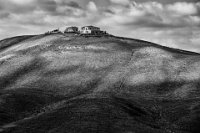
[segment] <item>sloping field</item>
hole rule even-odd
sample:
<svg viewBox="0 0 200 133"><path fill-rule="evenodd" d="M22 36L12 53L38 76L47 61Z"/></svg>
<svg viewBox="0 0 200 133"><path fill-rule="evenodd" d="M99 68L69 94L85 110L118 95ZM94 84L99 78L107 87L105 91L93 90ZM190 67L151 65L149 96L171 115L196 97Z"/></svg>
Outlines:
<svg viewBox="0 0 200 133"><path fill-rule="evenodd" d="M92 37L68 36L60 34L47 35L49 36L41 35L32 37L16 44L5 49L0 52L0 132L28 133L54 133L95 132L138 133L198 133L200 129L200 96L199 85L200 73L200 55L196 53L163 47L159 45L138 40L116 37Z"/></svg>
<svg viewBox="0 0 200 133"><path fill-rule="evenodd" d="M34 36L28 35L30 36L26 35L28 36L20 36L6 39L0 41L0 51L4 50L5 49L14 45L18 44L18 43L30 38Z"/></svg>

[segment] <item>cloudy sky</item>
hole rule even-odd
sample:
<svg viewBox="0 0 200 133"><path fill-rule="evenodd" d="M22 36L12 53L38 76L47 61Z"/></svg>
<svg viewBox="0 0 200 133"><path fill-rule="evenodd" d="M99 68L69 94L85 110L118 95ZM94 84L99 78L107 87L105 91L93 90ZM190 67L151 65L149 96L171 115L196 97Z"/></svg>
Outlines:
<svg viewBox="0 0 200 133"><path fill-rule="evenodd" d="M135 38L149 41L161 44L166 46L184 49L193 51L200 52L200 0L125 0L0 0L0 39L25 34L33 34L42 33L59 27L75 25L75 26L92 25L98 26L112 34L120 36Z"/></svg>

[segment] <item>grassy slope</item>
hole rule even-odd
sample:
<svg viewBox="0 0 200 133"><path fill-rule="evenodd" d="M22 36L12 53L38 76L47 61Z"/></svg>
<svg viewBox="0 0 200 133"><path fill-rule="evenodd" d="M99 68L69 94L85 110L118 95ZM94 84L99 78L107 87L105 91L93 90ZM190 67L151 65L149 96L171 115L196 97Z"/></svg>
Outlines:
<svg viewBox="0 0 200 133"><path fill-rule="evenodd" d="M0 118L1 130L5 132L67 132L121 132L125 133L130 132L150 132L154 133L158 132L162 133L164 132L191 133L199 131L199 108L200 110L199 100L200 56L196 53L173 49L142 41L116 37L107 37L97 38L93 37L87 38L82 37L64 36L59 34L44 36L36 36L3 50L0 54Z"/></svg>
<svg viewBox="0 0 200 133"><path fill-rule="evenodd" d="M32 37L34 37L34 35L27 35L25 36L19 36L11 38L8 38L0 41L0 51L2 51L7 48L17 44L23 41Z"/></svg>

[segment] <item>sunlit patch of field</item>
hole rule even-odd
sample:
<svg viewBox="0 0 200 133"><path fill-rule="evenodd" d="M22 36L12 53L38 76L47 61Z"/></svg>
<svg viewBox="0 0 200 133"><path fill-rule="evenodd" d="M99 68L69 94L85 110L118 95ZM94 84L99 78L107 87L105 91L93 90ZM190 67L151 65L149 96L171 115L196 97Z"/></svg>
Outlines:
<svg viewBox="0 0 200 133"><path fill-rule="evenodd" d="M1 55L4 55L9 53L18 52L27 52L28 54L27 49L30 53L33 52L38 52L38 50L41 50L51 46L53 44L53 40L55 40L55 39L63 37L62 35L51 36L47 36L39 35L41 36L36 36L29 39L23 40L25 41L20 42L16 45L9 47L4 51L1 52Z"/></svg>
<svg viewBox="0 0 200 133"><path fill-rule="evenodd" d="M195 83L188 85L188 83L190 83L198 81L200 77L199 68L199 61L197 62L193 62L192 64L191 60L186 59L184 60L180 60L173 57L167 52L164 52L162 49L160 54L158 50L152 48L150 48L154 50L146 50L148 48L145 48L145 52L142 49L134 53L137 57L137 60L132 60L132 61L127 68L130 68L130 70L126 76L125 81L124 79L125 84L129 86L133 86L132 88L135 90L134 88L139 88L136 86L143 86L146 84L146 87L143 87L151 90L150 92L146 91L146 92L151 94L154 95L161 94L157 92L162 88L165 97L168 96L168 97L172 95L176 97L186 98L190 98L188 97L191 91L194 91L198 89L198 87ZM174 91L174 95L170 93ZM134 57L133 55L133 59L135 59ZM137 55L139 54L140 56ZM152 90L157 90L155 91Z"/></svg>
<svg viewBox="0 0 200 133"><path fill-rule="evenodd" d="M7 55L0 57L0 62L4 62L15 56L14 54L10 54L8 55Z"/></svg>

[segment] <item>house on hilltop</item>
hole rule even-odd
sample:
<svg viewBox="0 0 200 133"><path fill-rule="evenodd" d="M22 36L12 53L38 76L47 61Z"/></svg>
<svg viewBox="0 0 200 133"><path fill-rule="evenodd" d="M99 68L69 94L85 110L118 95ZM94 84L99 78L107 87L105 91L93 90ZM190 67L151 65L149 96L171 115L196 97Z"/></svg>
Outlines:
<svg viewBox="0 0 200 133"><path fill-rule="evenodd" d="M86 34L99 35L103 33L103 31L101 31L99 27L91 26L84 26L83 28L82 26L80 33L82 34Z"/></svg>
<svg viewBox="0 0 200 133"><path fill-rule="evenodd" d="M58 33L67 33L65 34L70 33L75 33L71 35L73 35L76 34L74 35L87 36L102 36L109 35L106 31L102 31L99 27L91 26L86 26L82 27L79 31L79 28L75 26L70 26L72 27L66 27L68 28L64 27L63 27L60 29L56 29L52 31L47 32L44 34L50 34L55 33L53 34Z"/></svg>
<svg viewBox="0 0 200 133"><path fill-rule="evenodd" d="M65 33L78 33L78 27L73 26L71 27L67 27L64 32Z"/></svg>

